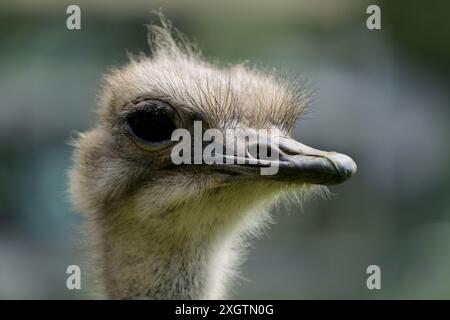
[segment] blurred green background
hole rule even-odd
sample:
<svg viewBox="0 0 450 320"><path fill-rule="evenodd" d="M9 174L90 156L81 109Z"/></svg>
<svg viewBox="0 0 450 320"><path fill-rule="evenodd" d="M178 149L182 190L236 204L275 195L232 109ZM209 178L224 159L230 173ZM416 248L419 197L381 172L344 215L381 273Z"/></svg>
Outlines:
<svg viewBox="0 0 450 320"><path fill-rule="evenodd" d="M312 112L297 124L295 136L308 145L349 154L356 160L359 172L347 183L332 188L332 199L314 201L302 209L293 205L282 209L274 226L260 239L253 241L253 249L243 267L244 281L234 289L234 298L360 298L365 299L450 298L450 127L450 53L449 2L332 0L284 1L148 1L112 1L0 0L0 298L80 298L83 292L66 290L66 267L70 264L82 265L76 230L82 218L71 211L67 198L67 170L70 165L71 149L67 143L74 132L88 129L93 122L99 80L108 67L127 63L127 52L148 51L145 24L158 19L149 12L160 7L176 27L195 40L209 60L230 63L248 60L260 67L297 73L309 80L309 86L317 91ZM66 7L78 3L82 12L82 31L69 31L66 27ZM382 273L382 290L369 291L366 287L366 267L371 264L380 265ZM371 31L366 28L366 7L377 3L381 8L382 30Z"/></svg>

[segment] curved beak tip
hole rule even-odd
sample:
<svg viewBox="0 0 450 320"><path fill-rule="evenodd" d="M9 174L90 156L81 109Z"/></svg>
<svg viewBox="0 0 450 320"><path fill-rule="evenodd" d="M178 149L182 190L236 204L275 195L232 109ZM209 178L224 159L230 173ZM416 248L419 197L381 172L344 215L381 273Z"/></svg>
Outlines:
<svg viewBox="0 0 450 320"><path fill-rule="evenodd" d="M344 154L336 153L331 153L327 158L332 161L336 169L342 180L345 180L349 178L356 173L357 169L357 166L353 159L348 156Z"/></svg>

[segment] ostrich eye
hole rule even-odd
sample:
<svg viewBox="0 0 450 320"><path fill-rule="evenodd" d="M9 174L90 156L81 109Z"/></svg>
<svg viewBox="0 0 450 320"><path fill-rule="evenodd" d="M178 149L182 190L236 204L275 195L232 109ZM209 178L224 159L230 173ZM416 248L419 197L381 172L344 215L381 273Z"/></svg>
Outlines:
<svg viewBox="0 0 450 320"><path fill-rule="evenodd" d="M172 132L176 129L176 127L166 108L153 104L146 103L145 105L140 107L140 109L133 112L127 117L127 121L129 129L134 136L143 141L152 144L163 142L171 139Z"/></svg>

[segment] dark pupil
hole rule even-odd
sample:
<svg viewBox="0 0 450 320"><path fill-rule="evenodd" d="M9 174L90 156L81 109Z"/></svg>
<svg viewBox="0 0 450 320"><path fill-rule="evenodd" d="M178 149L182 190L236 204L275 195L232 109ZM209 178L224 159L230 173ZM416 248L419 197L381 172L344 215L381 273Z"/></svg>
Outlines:
<svg viewBox="0 0 450 320"><path fill-rule="evenodd" d="M170 140L172 133L176 128L174 124L170 118L166 115L161 113L155 113L143 111L141 112L137 112L133 114L128 117L128 123L134 135L143 140L149 142L158 142L166 140Z"/></svg>

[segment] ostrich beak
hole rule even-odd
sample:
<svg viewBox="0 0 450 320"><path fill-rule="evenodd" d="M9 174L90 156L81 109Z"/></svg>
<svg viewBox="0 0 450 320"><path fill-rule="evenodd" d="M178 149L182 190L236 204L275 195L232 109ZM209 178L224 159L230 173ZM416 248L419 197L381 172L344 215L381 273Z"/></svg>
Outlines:
<svg viewBox="0 0 450 320"><path fill-rule="evenodd" d="M272 141L263 144L258 141L257 150L261 150L261 147L270 151L271 155L267 157L262 156L258 153L256 157L252 156L247 150L245 157L233 156L224 156L229 160L233 160L235 164L217 166L218 170L232 174L245 179L257 178L258 175L262 179L270 179L282 181L287 181L299 183L307 183L325 185L330 185L342 183L353 175L357 169L355 162L347 155L335 152L328 152L315 149L305 145L293 139L285 137L278 137L276 144Z"/></svg>
<svg viewBox="0 0 450 320"><path fill-rule="evenodd" d="M286 179L294 181L299 181L316 184L329 185L342 183L356 173L357 167L355 162L347 155L335 152L328 152L315 149L305 145L292 139L282 137L279 142L279 158L278 165L279 169L277 174L275 175L282 179Z"/></svg>

